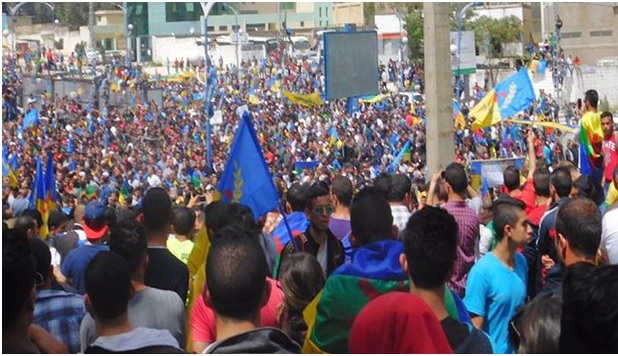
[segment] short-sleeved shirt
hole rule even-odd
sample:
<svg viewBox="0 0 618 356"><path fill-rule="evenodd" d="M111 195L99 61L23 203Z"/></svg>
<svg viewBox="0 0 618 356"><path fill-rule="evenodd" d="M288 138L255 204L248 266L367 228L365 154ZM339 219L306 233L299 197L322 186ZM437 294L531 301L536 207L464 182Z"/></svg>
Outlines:
<svg viewBox="0 0 618 356"><path fill-rule="evenodd" d="M447 202L443 207L446 211L454 217L459 227L459 234L457 252L457 259L455 265L454 272L448 284L449 288L460 296L465 296L466 280L471 269L475 261L475 253L479 240L480 220L478 215L468 205L464 200L459 202Z"/></svg>
<svg viewBox="0 0 618 356"><path fill-rule="evenodd" d="M346 237L351 230L351 223L349 219L341 219L331 216L329 226L329 228L334 235L341 241Z"/></svg>
<svg viewBox="0 0 618 356"><path fill-rule="evenodd" d="M216 341L216 323L214 310L210 307L206 305L202 297L197 296L191 315L191 337L194 342L204 342L210 344ZM275 280L268 278L271 288L271 293L268 302L261 310L261 327L278 327L276 318L279 305L283 302L284 298L282 291Z"/></svg>
<svg viewBox="0 0 618 356"><path fill-rule="evenodd" d="M49 289L38 290L36 297L35 307L33 315L33 324L40 326L66 345L71 353L76 353L80 351L80 345L79 332L80 324L86 312L83 297L76 294L70 293L64 291Z"/></svg>
<svg viewBox="0 0 618 356"><path fill-rule="evenodd" d="M167 240L167 247L170 252L177 258L185 264L187 264L190 255L193 248L194 244L191 240L180 241L175 238L171 238Z"/></svg>
<svg viewBox="0 0 618 356"><path fill-rule="evenodd" d="M69 252L64 261L61 270L62 274L70 280L70 284L81 294L85 294L85 272L86 268L92 259L101 251L108 251L109 247L106 245L92 244L87 244L79 247Z"/></svg>
<svg viewBox="0 0 618 356"><path fill-rule="evenodd" d="M516 252L514 258L515 264L514 269L507 267L495 256L493 252L489 252L475 264L470 273L467 283L464 303L470 313L484 318L483 330L489 335L495 346L494 352L501 354L515 352L510 343L508 335L508 326L518 307L525 303L527 279L527 264L524 256Z"/></svg>
<svg viewBox="0 0 618 356"><path fill-rule="evenodd" d="M166 247L148 247L149 263L145 275L145 284L154 288L175 291L181 298L183 303L186 301L189 287L189 272L187 266L175 257L172 253L168 251Z"/></svg>

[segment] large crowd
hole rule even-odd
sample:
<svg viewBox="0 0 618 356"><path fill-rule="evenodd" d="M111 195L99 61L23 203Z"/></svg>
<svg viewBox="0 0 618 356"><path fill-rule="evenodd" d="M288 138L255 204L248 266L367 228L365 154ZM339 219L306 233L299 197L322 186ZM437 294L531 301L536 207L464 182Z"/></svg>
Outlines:
<svg viewBox="0 0 618 356"><path fill-rule="evenodd" d="M214 107L221 112L222 122L212 125L211 166L208 162L203 103L204 65L192 66L193 75L149 76L117 59L106 68L93 68L93 74L106 77L102 90L125 93L130 99L126 105L84 104L79 94L58 98L49 93L27 99L27 108L17 103L24 75L32 75L31 59L3 56L3 352L52 353L320 353L499 353L618 352L617 245L618 150L612 114L598 111L599 93L590 89L581 102L559 106L559 100L541 91L532 106L519 115L519 123L505 122L474 131L469 111L490 88L476 84L459 109L465 121L454 126L454 162L437 174L426 173L426 116L423 97L424 77L422 64L390 62L380 66L380 99L364 98L353 111L340 99L313 106L294 105L281 92L321 94L325 78L318 64L309 59L280 61L275 58L243 61L240 69L218 63L205 79L214 83ZM220 201L216 193L244 107L251 112L263 155L280 196L281 208L257 217L248 206ZM472 161L524 157L524 167L506 166L502 186L481 189L471 184ZM42 211L36 204L37 167L53 161L51 203ZM564 54L554 46L541 46L530 48L550 61L554 70L563 71ZM50 52L40 66L72 69L74 62ZM146 101L139 88L145 83L162 90L162 102ZM556 126L532 126L521 122L557 121L564 116L575 136ZM592 125L603 133L584 143L579 133ZM579 171L581 160L590 161L593 173Z"/></svg>

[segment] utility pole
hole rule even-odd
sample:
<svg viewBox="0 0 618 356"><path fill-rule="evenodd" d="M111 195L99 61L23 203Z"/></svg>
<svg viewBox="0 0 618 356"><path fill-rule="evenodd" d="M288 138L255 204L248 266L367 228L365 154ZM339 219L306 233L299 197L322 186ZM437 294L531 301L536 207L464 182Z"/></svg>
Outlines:
<svg viewBox="0 0 618 356"><path fill-rule="evenodd" d="M451 71L449 37L449 3L424 3L424 54L426 87L425 85L427 116L427 169L426 176L429 181L433 174L440 172L454 160L452 94Z"/></svg>
<svg viewBox="0 0 618 356"><path fill-rule="evenodd" d="M96 37L94 33L95 22L94 7L94 2L89 2L89 23L88 21L90 44L89 42L90 47L92 50L96 50Z"/></svg>

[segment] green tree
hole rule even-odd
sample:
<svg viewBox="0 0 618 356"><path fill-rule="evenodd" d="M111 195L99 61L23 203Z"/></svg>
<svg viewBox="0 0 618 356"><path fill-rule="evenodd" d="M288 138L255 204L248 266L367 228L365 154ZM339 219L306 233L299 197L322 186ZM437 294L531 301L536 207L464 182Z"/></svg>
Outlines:
<svg viewBox="0 0 618 356"><path fill-rule="evenodd" d="M363 7L364 21L366 25L374 25L375 23L375 17L376 11L375 7L376 7L375 3L371 2L365 2L364 4L363 2Z"/></svg>

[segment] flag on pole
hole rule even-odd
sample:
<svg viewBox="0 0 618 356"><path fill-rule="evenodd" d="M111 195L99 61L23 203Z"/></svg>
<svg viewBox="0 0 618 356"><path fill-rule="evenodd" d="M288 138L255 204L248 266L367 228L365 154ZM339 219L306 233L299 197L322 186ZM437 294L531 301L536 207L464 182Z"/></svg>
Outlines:
<svg viewBox="0 0 618 356"><path fill-rule="evenodd" d="M29 200L31 209L35 209L39 211L42 217L43 222L43 226L40 227L40 233L41 237L46 238L48 234L48 228L47 223L49 214L47 201L46 196L46 185L41 160L37 156L36 161L36 171L32 189Z"/></svg>
<svg viewBox="0 0 618 356"><path fill-rule="evenodd" d="M54 168L53 155L51 151L48 154L47 166L46 168L45 179L46 193L45 197L47 204L48 211L52 211L57 210L57 206L56 202L60 201L56 188L55 173Z"/></svg>
<svg viewBox="0 0 618 356"><path fill-rule="evenodd" d="M34 125L38 125L40 117L37 109L35 108L31 110L24 116L22 126L23 129L27 129Z"/></svg>
<svg viewBox="0 0 618 356"><path fill-rule="evenodd" d="M458 128L462 130L465 129L466 124L465 121L463 114L461 112L460 106L457 101L453 98L452 105L454 122L454 126L456 130Z"/></svg>
<svg viewBox="0 0 618 356"><path fill-rule="evenodd" d="M7 177L8 175L11 187L15 188L18 186L18 182L17 177L19 168L17 158L17 154L13 155L10 160L7 158L5 149L2 153L2 175Z"/></svg>
<svg viewBox="0 0 618 356"><path fill-rule="evenodd" d="M410 140L408 139L405 144L403 148L401 150L397 155L395 159L392 163L389 168L389 172L392 174L394 173L396 169L402 161L405 161L405 157L407 154L407 160L411 159L410 158Z"/></svg>
<svg viewBox="0 0 618 356"><path fill-rule="evenodd" d="M278 206L279 194L274 184L263 155L252 120L251 114L246 110L242 116L241 121L237 130L231 147L230 154L217 190L221 193L221 200L225 202L238 202L251 208L255 217L259 218Z"/></svg>

